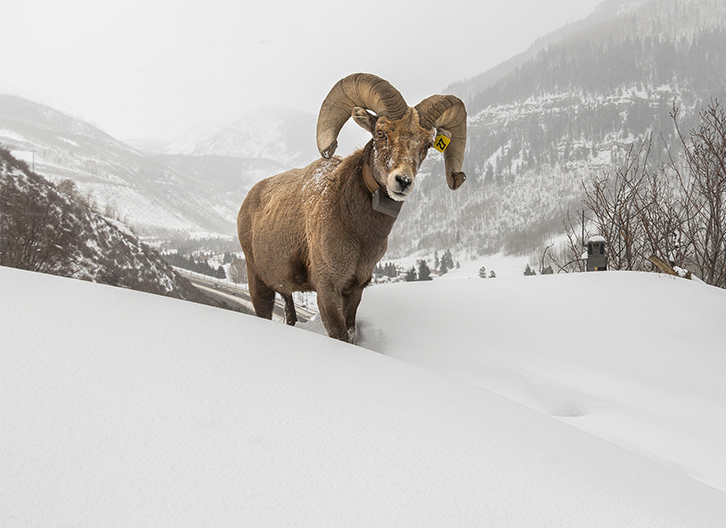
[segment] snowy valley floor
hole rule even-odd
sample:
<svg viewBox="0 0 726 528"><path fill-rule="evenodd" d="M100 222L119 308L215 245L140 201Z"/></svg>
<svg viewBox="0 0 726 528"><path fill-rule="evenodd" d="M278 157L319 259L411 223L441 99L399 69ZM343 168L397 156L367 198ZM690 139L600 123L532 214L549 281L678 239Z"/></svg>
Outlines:
<svg viewBox="0 0 726 528"><path fill-rule="evenodd" d="M0 424L0 526L489 526L646 526L721 527L726 516L726 333L726 292L701 284L649 274L615 273L476 279L459 270L433 282L374 286L365 291L360 313L360 347L343 344L310 332L231 312L100 285L0 268Z"/></svg>

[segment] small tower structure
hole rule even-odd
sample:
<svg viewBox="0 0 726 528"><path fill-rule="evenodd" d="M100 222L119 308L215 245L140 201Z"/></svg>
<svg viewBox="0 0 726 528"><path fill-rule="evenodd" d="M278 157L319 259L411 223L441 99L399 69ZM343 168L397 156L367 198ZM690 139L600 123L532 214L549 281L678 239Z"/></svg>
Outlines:
<svg viewBox="0 0 726 528"><path fill-rule="evenodd" d="M607 253L606 248L607 244L605 238L601 236L591 236L587 242L587 271L603 271L607 270Z"/></svg>

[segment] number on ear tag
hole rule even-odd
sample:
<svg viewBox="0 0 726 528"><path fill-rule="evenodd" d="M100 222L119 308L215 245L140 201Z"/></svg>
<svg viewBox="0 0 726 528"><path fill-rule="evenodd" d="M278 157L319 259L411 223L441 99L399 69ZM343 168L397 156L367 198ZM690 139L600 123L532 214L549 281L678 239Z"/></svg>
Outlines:
<svg viewBox="0 0 726 528"><path fill-rule="evenodd" d="M438 135L435 139L434 146L438 151L443 152L444 152L450 142L450 138L444 135Z"/></svg>

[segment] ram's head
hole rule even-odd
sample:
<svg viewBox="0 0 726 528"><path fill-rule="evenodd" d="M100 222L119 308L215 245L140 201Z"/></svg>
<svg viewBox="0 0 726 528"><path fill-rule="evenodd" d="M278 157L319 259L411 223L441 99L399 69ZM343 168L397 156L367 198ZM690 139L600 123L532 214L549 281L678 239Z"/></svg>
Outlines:
<svg viewBox="0 0 726 528"><path fill-rule="evenodd" d="M449 144L444 151L447 184L453 190L459 189L466 177L462 170L466 138L466 111L463 102L454 96L434 95L425 99L414 107L409 107L399 92L386 81L374 75L358 73L344 78L334 86L322 104L317 123L317 146L323 158L331 158L337 147L337 136L345 123L350 117L373 135L370 169L376 182L394 200L403 202L412 190L416 174L428 151L437 139Z"/></svg>

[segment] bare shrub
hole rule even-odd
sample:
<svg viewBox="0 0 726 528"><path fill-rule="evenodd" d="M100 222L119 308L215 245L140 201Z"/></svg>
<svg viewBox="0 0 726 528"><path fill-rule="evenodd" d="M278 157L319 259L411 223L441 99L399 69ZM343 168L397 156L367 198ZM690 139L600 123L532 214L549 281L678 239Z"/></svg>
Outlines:
<svg viewBox="0 0 726 528"><path fill-rule="evenodd" d="M667 164L667 170L674 173L681 190L679 230L677 234L677 253L683 262L683 266L693 270L708 284L726 288L726 113L718 101L712 101L700 114L701 122L698 128L691 131L688 140L678 127L677 108L673 110L672 115L682 147L685 169L681 170L673 159Z"/></svg>
<svg viewBox="0 0 726 528"><path fill-rule="evenodd" d="M4 167L0 181L0 265L44 273L57 273L75 260L80 242L80 226L73 218L72 203L65 197L56 193L45 193L23 192L24 185L18 185L14 180L19 172L26 170L8 154L2 160ZM28 177L40 178L28 171Z"/></svg>
<svg viewBox="0 0 726 528"><path fill-rule="evenodd" d="M700 126L685 136L678 125L678 109L674 106L671 115L681 147L681 156L674 156L669 150L669 161L655 171L648 169L648 159L652 143L650 138L630 150L623 164L612 171L594 178L589 184L583 184L585 193L584 204L589 211L590 228L608 241L609 268L624 270L652 270L651 255L674 266L695 272L705 283L726 288L726 113L718 101L712 101L700 114ZM568 213L565 223L570 249L563 257L550 251L550 258L558 271L569 271L583 265L577 261L582 248L576 241L580 238Z"/></svg>

